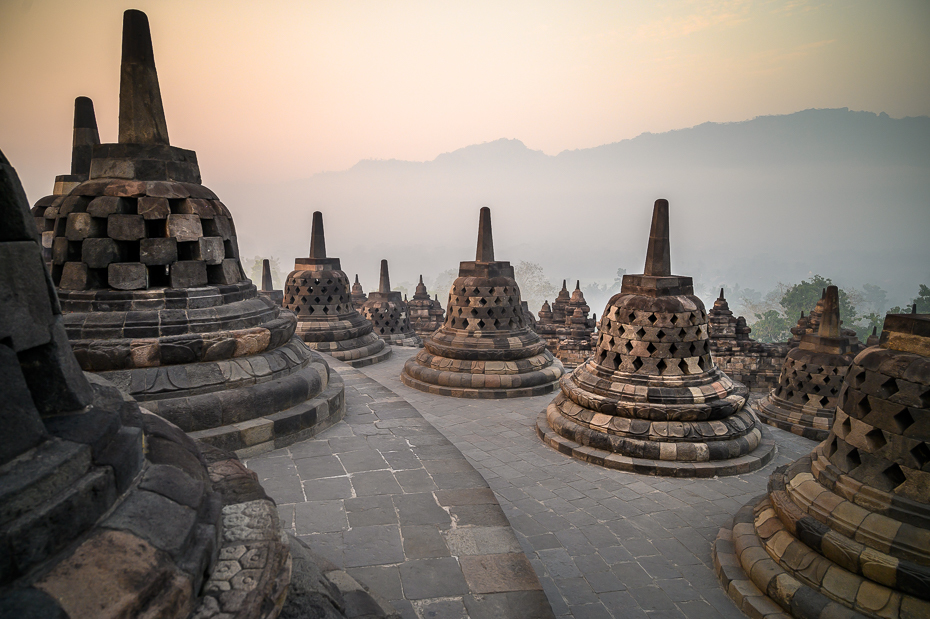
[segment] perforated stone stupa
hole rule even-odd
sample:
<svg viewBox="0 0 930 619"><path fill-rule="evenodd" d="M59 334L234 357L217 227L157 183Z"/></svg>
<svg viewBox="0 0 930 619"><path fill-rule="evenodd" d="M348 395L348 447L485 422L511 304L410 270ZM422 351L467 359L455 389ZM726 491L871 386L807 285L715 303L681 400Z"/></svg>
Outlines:
<svg viewBox="0 0 930 619"><path fill-rule="evenodd" d="M225 611L225 616L254 619L276 616L282 607L291 573L287 544L282 541L277 511L251 473L232 455L197 443L175 426L141 408L100 377L82 372L69 345L58 300L41 257L41 242L16 173L0 151L0 390L4 400L0 413L4 436L0 444L0 617L211 617ZM248 578L231 579L230 572L243 570L237 557L249 556ZM221 570L219 558L230 559Z"/></svg>
<svg viewBox="0 0 930 619"><path fill-rule="evenodd" d="M621 291L610 300L600 320L595 355L561 380L561 391L538 419L537 432L544 442L568 455L605 466L647 474L687 477L745 473L762 467L773 456L774 442L766 437L746 404L749 389L726 376L714 363L709 349L706 312L700 299L694 295L691 277L671 275L667 200L656 200L643 275L624 275Z"/></svg>
<svg viewBox="0 0 930 619"><path fill-rule="evenodd" d="M84 370L99 372L153 411L203 440L243 454L273 448L310 435L335 422L344 414L344 386L322 359L295 336L296 317L257 292L240 268L236 233L231 214L214 193L202 185L195 152L169 145L147 17L132 9L124 14L120 93L119 143L96 145L92 150L89 179L75 187L59 209L54 228L52 277L59 291L65 326L80 365Z"/></svg>
<svg viewBox="0 0 930 619"><path fill-rule="evenodd" d="M354 283L352 284L351 291L351 299L354 306L359 312L367 299L367 297L359 281L358 275L356 273Z"/></svg>
<svg viewBox="0 0 930 619"><path fill-rule="evenodd" d="M313 212L310 251L310 257L296 259L294 270L287 277L284 306L295 313L298 321L297 333L311 348L328 354L355 367L360 367L389 359L391 350L380 337L374 333L372 323L357 311L351 301L348 278L342 270L339 258L326 257L326 252L322 213Z"/></svg>
<svg viewBox="0 0 930 619"><path fill-rule="evenodd" d="M729 307L722 288L719 295L708 314L708 331L711 352L718 367L734 380L742 383L752 390L769 391L777 385L785 357L790 349L784 343L762 343L750 338L751 329L743 316L735 317Z"/></svg>
<svg viewBox="0 0 930 619"><path fill-rule="evenodd" d="M451 287L445 322L441 328L426 339L425 348L406 362L401 378L406 385L426 392L456 397L479 398L502 398L541 395L552 391L563 372L562 366L545 347L545 343L525 322L519 288L514 278L513 268L508 261L495 261L489 208L483 207L480 212L476 260L460 262L459 275Z"/></svg>
<svg viewBox="0 0 930 619"><path fill-rule="evenodd" d="M757 412L763 422L813 440L822 441L826 438L832 425L838 394L852 359L848 354L848 340L840 335L838 291L836 285L826 288L817 334L807 334L802 337L799 347L792 349L785 359L777 386L763 399L758 403Z"/></svg>
<svg viewBox="0 0 930 619"><path fill-rule="evenodd" d="M387 343L397 346L411 346L418 347L422 346L422 340L414 330L410 322L407 305L401 297L401 292L391 290L387 260L382 260L381 265L379 289L370 293L361 310L362 315L370 321L373 326L374 333Z"/></svg>
<svg viewBox="0 0 930 619"><path fill-rule="evenodd" d="M423 338L433 333L443 325L444 311L438 301L438 297L434 300L430 298L421 274L413 298L407 304L410 321L416 333Z"/></svg>
<svg viewBox="0 0 930 619"><path fill-rule="evenodd" d="M534 328L544 340L548 348L562 363L566 369L573 369L582 362L593 351L593 338L596 327L596 321L588 316L590 309L580 288L580 281L576 281L576 287L569 297L566 281L563 279L563 287L551 308L546 300L539 311L539 319Z"/></svg>
<svg viewBox="0 0 930 619"><path fill-rule="evenodd" d="M847 372L837 399L836 413L829 436L808 455L772 473L766 493L750 502L737 513L731 525L722 529L714 545L714 566L725 589L748 616L776 616L780 613L799 618L866 617L930 617L930 315L887 315L879 344L858 354Z"/></svg>
<svg viewBox="0 0 930 619"><path fill-rule="evenodd" d="M52 246L55 235L55 223L59 213L66 200L70 202L78 198L68 198L70 191L89 177L93 146L100 143L92 100L86 97L76 97L74 104L74 114L72 140L71 174L56 176L52 194L38 200L32 210L39 231L42 237L42 249L44 261L50 265L52 257Z"/></svg>

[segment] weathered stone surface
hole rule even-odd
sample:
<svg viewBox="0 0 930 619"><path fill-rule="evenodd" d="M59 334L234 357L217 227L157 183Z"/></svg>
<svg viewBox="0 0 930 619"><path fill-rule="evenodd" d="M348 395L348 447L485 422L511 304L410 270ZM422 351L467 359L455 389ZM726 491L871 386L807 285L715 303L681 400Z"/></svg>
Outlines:
<svg viewBox="0 0 930 619"><path fill-rule="evenodd" d="M422 341L413 329L410 323L406 302L402 300L399 292L391 291L387 260L382 260L379 290L371 293L359 312L372 323L374 333L387 343L404 346L422 346Z"/></svg>
<svg viewBox="0 0 930 619"><path fill-rule="evenodd" d="M148 271L144 263L135 263L125 262L123 263L112 263L107 268L107 281L110 287L120 290L140 290L148 288Z"/></svg>
<svg viewBox="0 0 930 619"><path fill-rule="evenodd" d="M120 261L120 251L116 241L111 238L91 238L84 241L81 245L81 261L91 268L107 268L108 264Z"/></svg>
<svg viewBox="0 0 930 619"><path fill-rule="evenodd" d="M207 274L207 267L204 262L196 260L177 261L170 266L170 280L172 288L183 288L203 286L207 285L208 281Z"/></svg>
<svg viewBox="0 0 930 619"><path fill-rule="evenodd" d="M89 213L72 213L67 216L67 220L65 236L72 241L80 241L88 238L105 236L107 227L107 220L105 219L92 217Z"/></svg>
<svg viewBox="0 0 930 619"><path fill-rule="evenodd" d="M147 238L140 241L140 260L143 264L150 265L170 265L178 260L178 249L177 240L173 238Z"/></svg>
<svg viewBox="0 0 930 619"><path fill-rule="evenodd" d="M196 215L170 214L167 219L168 231L168 235L174 237L180 242L196 241L203 236L203 231L200 218Z"/></svg>
<svg viewBox="0 0 930 619"><path fill-rule="evenodd" d="M139 198L137 206L138 212L145 219L167 219L171 212L167 198L146 196Z"/></svg>
<svg viewBox="0 0 930 619"><path fill-rule="evenodd" d="M87 290L101 287L106 279L101 270L91 269L87 264L79 262L66 262L63 266L62 272L58 286L61 290Z"/></svg>
<svg viewBox="0 0 930 619"><path fill-rule="evenodd" d="M9 339L15 352L46 343L50 339L48 329L53 320L47 299L48 292L45 273L40 253L36 243L32 241L4 242L0 245L0 290L10 291L0 296L0 341Z"/></svg>
<svg viewBox="0 0 930 619"><path fill-rule="evenodd" d="M233 284L240 281L239 266L238 260L230 258L225 258L221 264L209 267L209 280L211 284L226 285Z"/></svg>
<svg viewBox="0 0 930 619"><path fill-rule="evenodd" d="M212 219L216 214L212 206L210 201L198 198L188 198L179 202L176 213L197 215L201 220L208 219Z"/></svg>
<svg viewBox="0 0 930 619"><path fill-rule="evenodd" d="M105 218L113 214L121 214L130 213L131 209L129 201L124 198L112 196L100 196L93 199L86 207L86 212L94 217Z"/></svg>
<svg viewBox="0 0 930 619"><path fill-rule="evenodd" d="M140 215L130 215L114 214L107 217L107 235L111 238L122 241L135 241L145 237L145 227L144 218Z"/></svg>
<svg viewBox="0 0 930 619"><path fill-rule="evenodd" d="M218 237L201 237L192 247L191 259L202 261L209 265L217 265L221 264L224 258L224 246L223 239Z"/></svg>

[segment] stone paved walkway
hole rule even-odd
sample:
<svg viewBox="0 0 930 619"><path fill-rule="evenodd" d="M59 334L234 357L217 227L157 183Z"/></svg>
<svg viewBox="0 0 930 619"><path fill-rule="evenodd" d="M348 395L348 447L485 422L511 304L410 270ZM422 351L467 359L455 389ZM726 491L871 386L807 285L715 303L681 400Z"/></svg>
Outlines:
<svg viewBox="0 0 930 619"><path fill-rule="evenodd" d="M362 583L408 618L446 617L551 619L552 615L547 598L533 569L488 484L464 458L463 454L401 397L344 363L329 362L346 383L346 419L312 439L245 460L248 467L256 471L265 490L276 500L283 525L305 541L313 550Z"/></svg>
<svg viewBox="0 0 930 619"><path fill-rule="evenodd" d="M415 350L395 349L392 360L361 370L411 403L432 425L453 442L490 485L540 579L555 614L560 617L591 618L745 618L723 591L713 572L710 547L719 530L751 498L764 492L770 471L809 452L816 443L777 429L766 427L777 442L777 453L771 464L756 472L742 476L689 480L650 477L606 469L564 456L542 444L535 434L535 420L553 396L507 400L475 401L431 395L405 387L398 378L404 362Z"/></svg>

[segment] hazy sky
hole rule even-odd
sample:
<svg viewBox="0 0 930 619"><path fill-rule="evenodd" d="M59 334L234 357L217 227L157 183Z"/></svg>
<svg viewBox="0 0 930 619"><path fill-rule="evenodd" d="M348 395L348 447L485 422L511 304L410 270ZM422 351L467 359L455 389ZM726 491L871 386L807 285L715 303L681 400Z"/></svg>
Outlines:
<svg viewBox="0 0 930 619"><path fill-rule="evenodd" d="M816 107L841 107L887 113L894 117L930 114L930 2L773 0L612 2L477 1L263 2L226 0L142 1L131 4L109 1L2 0L0 10L0 146L17 168L32 201L50 191L54 175L68 172L72 100L80 94L94 99L102 141L116 141L121 11L134 7L148 12L172 144L198 151L205 185L234 180L278 181L347 168L363 158L428 159L463 146L508 137L550 154L713 121L734 121Z"/></svg>

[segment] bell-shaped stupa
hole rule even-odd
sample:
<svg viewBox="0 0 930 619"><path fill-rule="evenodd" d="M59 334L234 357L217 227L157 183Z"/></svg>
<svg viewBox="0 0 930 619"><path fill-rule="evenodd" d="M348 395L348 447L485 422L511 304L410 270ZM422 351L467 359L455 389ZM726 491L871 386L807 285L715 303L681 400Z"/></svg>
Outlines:
<svg viewBox="0 0 930 619"><path fill-rule="evenodd" d="M930 315L887 314L879 344L858 354L847 372L838 397L831 433L810 454L772 472L766 493L750 501L718 535L713 552L715 569L726 591L748 616L815 618L838 617L930 617Z"/></svg>
<svg viewBox="0 0 930 619"><path fill-rule="evenodd" d="M500 398L541 395L552 391L563 372L562 366L545 347L545 343L525 322L519 288L514 278L514 270L508 261L495 261L489 208L483 207L480 212L476 260L460 262L459 276L451 287L444 325L426 340L424 349L406 362L401 378L405 385L427 392L457 397L482 398Z"/></svg>
<svg viewBox="0 0 930 619"><path fill-rule="evenodd" d="M0 447L0 617L166 617L215 616L220 612L245 619L278 616L292 573L275 506L249 471L231 454L195 442L174 425L140 407L104 379L82 372L68 342L60 304L41 256L40 239L16 173L0 151L0 366L3 402L0 413L4 435ZM230 575L247 567L248 578L231 579Z"/></svg>
<svg viewBox="0 0 930 619"><path fill-rule="evenodd" d="M359 281L358 275L356 273L354 283L352 284L351 291L351 301L356 310L360 311L364 304L367 300L367 296L364 291Z"/></svg>
<svg viewBox="0 0 930 619"><path fill-rule="evenodd" d="M438 301L430 298L421 274L413 298L407 304L409 315L409 319L416 333L422 338L432 334L442 326L444 313Z"/></svg>
<svg viewBox="0 0 930 619"><path fill-rule="evenodd" d="M597 344L593 356L560 381L561 392L538 418L537 433L548 444L566 454L604 466L647 474L686 477L744 473L762 467L774 454L774 442L764 436L760 425L746 405L749 389L729 379L713 362L708 343L707 315L701 300L694 295L691 277L671 275L667 200L656 200L643 275L624 275L621 291L610 300L600 320Z"/></svg>
<svg viewBox="0 0 930 619"><path fill-rule="evenodd" d="M88 180L76 186L60 205L54 228L52 277L59 292L66 330L82 369L101 373L148 408L205 441L246 455L308 437L340 419L344 413L344 388L340 378L330 373L325 361L295 336L296 317L257 292L241 269L235 228L230 212L212 191L202 186L196 153L169 145L147 16L138 10L124 12L119 108L119 143L93 146Z"/></svg>
<svg viewBox="0 0 930 619"><path fill-rule="evenodd" d="M361 312L364 317L371 321L375 334L390 345L421 347L423 342L414 330L409 319L407 305L401 297L401 292L391 290L387 259L381 262L379 289L371 292L362 307Z"/></svg>
<svg viewBox="0 0 930 619"><path fill-rule="evenodd" d="M826 438L832 425L838 395L852 359L848 352L848 340L840 334L838 290L836 286L828 286L824 296L817 334L804 334L799 346L789 351L783 364L778 384L757 406L758 417L765 423L819 442Z"/></svg>
<svg viewBox="0 0 930 619"><path fill-rule="evenodd" d="M42 251L45 262L51 265L52 247L55 235L55 223L62 206L67 211L68 207L64 205L65 201L80 200L67 197L72 189L88 179L93 147L100 144L95 114L92 100L86 97L76 97L74 104L74 112L72 141L71 174L56 176L53 188L53 193L38 200L32 210L39 231L42 237Z"/></svg>
<svg viewBox="0 0 930 619"><path fill-rule="evenodd" d="M352 303L349 288L349 280L341 268L340 259L327 257L326 252L322 213L313 212L310 251L310 257L295 259L295 270L288 275L285 292L284 307L294 312L298 320L297 333L311 348L328 354L355 367L360 367L383 361L390 357L391 351L382 339L373 333L372 323L361 315Z"/></svg>

